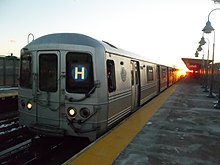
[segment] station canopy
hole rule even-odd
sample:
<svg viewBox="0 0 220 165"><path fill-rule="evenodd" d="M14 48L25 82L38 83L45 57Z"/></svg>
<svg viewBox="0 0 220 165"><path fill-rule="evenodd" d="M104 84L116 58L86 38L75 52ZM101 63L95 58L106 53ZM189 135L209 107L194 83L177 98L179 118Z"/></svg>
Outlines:
<svg viewBox="0 0 220 165"><path fill-rule="evenodd" d="M182 59L186 66L189 70L198 71L202 68L203 64L205 65L207 61L207 60L198 59L186 58L182 58ZM210 61L212 60L208 60L208 63L212 62Z"/></svg>

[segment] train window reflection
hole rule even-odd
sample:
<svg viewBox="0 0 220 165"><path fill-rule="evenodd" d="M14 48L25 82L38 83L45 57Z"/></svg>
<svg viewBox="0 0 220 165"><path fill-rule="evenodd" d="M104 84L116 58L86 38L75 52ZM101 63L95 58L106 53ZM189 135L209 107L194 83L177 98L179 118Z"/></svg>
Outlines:
<svg viewBox="0 0 220 165"><path fill-rule="evenodd" d="M39 59L39 89L42 91L52 92L56 92L57 90L57 55L55 54L40 54Z"/></svg>
<svg viewBox="0 0 220 165"><path fill-rule="evenodd" d="M93 68L92 57L90 54L85 53L73 52L69 52L66 57L66 88L67 92L74 93L88 93L94 86Z"/></svg>
<svg viewBox="0 0 220 165"><path fill-rule="evenodd" d="M115 70L114 61L112 60L107 60L107 75L108 87L108 91L111 92L115 91L116 89L115 73Z"/></svg>
<svg viewBox="0 0 220 165"><path fill-rule="evenodd" d="M23 55L22 54L21 59L20 66L21 64L20 70L20 86L26 88L31 88L32 86L32 66L31 68L32 59L30 55Z"/></svg>

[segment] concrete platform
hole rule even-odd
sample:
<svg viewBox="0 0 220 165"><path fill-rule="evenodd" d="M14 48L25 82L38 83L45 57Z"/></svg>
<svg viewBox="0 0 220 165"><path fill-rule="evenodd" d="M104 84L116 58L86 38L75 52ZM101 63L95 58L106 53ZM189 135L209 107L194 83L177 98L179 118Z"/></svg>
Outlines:
<svg viewBox="0 0 220 165"><path fill-rule="evenodd" d="M196 165L194 164L215 165L220 164L220 110L213 108L214 102L216 102L217 98L207 98L207 93L203 92L203 90L195 79L185 79L179 83L175 91L162 106L145 125L141 131L137 135L118 156L112 163L114 165L125 165L129 164L136 165L166 165Z"/></svg>
<svg viewBox="0 0 220 165"><path fill-rule="evenodd" d="M160 108L167 99L175 90L178 85L176 84L166 90L158 96L146 104L130 116L123 121L117 126L98 139L87 147L82 151L65 162L64 164L71 165L87 165L89 164L94 165L98 164L99 165L107 165L112 164L112 163L117 157L126 147L132 140L137 134L151 118L154 113Z"/></svg>

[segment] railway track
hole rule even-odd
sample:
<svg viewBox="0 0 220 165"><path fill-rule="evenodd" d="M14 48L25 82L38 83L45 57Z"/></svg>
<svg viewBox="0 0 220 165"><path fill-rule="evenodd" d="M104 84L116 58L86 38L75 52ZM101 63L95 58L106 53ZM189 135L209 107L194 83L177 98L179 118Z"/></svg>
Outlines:
<svg viewBox="0 0 220 165"><path fill-rule="evenodd" d="M55 141L57 142L53 143L55 142L50 142L47 140L43 140L39 138L39 139L32 141L32 139L29 139L10 148L4 151L4 157L2 157L2 161L1 159L2 164L27 164L38 164L37 161L39 161L51 153L53 149L58 148L59 145L62 145L62 142Z"/></svg>
<svg viewBox="0 0 220 165"><path fill-rule="evenodd" d="M0 142L1 140L0 147L0 161L2 162L3 159L9 155L16 152L21 149L25 142L29 139L30 139L30 135L28 131L25 127L21 127L19 124L18 117L15 117L6 119L0 121Z"/></svg>
<svg viewBox="0 0 220 165"><path fill-rule="evenodd" d="M39 137L37 136L33 138L26 127L20 127L18 117L14 117L6 119L0 121L0 165L13 164L18 164L16 165L23 164L38 164L42 163L53 164L61 164L68 159L88 145L89 141L86 139L83 140L79 138L67 137L63 138L45 137Z"/></svg>
<svg viewBox="0 0 220 165"><path fill-rule="evenodd" d="M11 164L15 164L19 165L20 164L24 165L43 164L56 165L61 164L80 151L88 145L90 143L86 140L82 141L82 139L75 139L71 137L72 138L40 138L38 137L33 141L30 139L26 141L16 145L4 151L4 157L0 157L0 159L1 165Z"/></svg>
<svg viewBox="0 0 220 165"><path fill-rule="evenodd" d="M19 165L20 164L24 165L24 164L28 165L39 164L50 164L52 165L57 164L61 164L80 151L84 148L90 143L88 139L75 138L71 137L60 138L48 137L39 137L37 136L33 137L30 133L26 127L22 127L19 123L18 111L9 112L5 111L3 112L0 118L0 165L15 164Z"/></svg>
<svg viewBox="0 0 220 165"><path fill-rule="evenodd" d="M14 117L14 118L2 120L0 122L0 140L1 142L0 147L0 151L1 151L5 149L14 145L19 142L24 141L28 138L30 138L30 137L29 133L25 127L21 127L19 124L18 117Z"/></svg>

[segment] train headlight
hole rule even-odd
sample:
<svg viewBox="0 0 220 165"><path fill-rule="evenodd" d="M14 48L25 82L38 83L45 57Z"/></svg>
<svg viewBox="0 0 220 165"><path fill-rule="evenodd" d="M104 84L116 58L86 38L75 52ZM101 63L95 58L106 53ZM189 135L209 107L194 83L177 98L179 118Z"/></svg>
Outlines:
<svg viewBox="0 0 220 165"><path fill-rule="evenodd" d="M80 115L84 118L88 118L90 115L90 110L86 108L81 108L80 111Z"/></svg>
<svg viewBox="0 0 220 165"><path fill-rule="evenodd" d="M67 110L67 112L68 116L73 117L76 115L76 109L72 107L69 107Z"/></svg>
<svg viewBox="0 0 220 165"><path fill-rule="evenodd" d="M27 109L30 110L31 110L33 106L31 102L28 101L26 104Z"/></svg>

